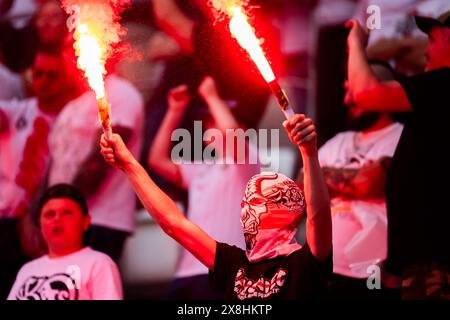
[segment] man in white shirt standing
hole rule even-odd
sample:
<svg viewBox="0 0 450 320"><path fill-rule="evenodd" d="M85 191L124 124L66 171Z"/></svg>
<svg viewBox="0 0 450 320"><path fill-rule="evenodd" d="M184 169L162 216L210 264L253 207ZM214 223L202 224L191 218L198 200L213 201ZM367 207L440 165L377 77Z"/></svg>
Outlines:
<svg viewBox="0 0 450 320"><path fill-rule="evenodd" d="M73 81L74 77L69 68L70 60L65 58L62 53L51 53L40 51L36 55L32 71L32 86L36 97L20 100L12 100L0 101L0 249L1 255L0 264L0 299L5 298L14 280L15 275L20 267L28 258L38 255L40 251L36 243L34 235L38 234L37 229L33 224L28 213L32 202L37 196L38 192L43 186L49 163L48 136L57 115L67 102L78 94Z"/></svg>
<svg viewBox="0 0 450 320"><path fill-rule="evenodd" d="M86 92L68 104L58 118L50 136L50 146L52 162L49 174L49 185L60 183L69 183L81 190L86 197L92 219L92 223L87 238L89 245L93 248L109 255L116 263L120 258L125 240L134 230L135 226L134 222L136 201L134 193L125 176L107 166L99 153L98 139L101 133L101 127L98 118L98 110L95 95L91 89ZM109 75L105 81L105 87L107 99L111 105L111 118L114 132L119 133L124 137L134 156L139 157L142 141L142 130L144 114L142 96L130 82L115 75Z"/></svg>
<svg viewBox="0 0 450 320"><path fill-rule="evenodd" d="M369 289L367 282L368 277L374 274L374 270L380 268L387 255L387 223L385 193L385 181L388 168L404 126L394 121L389 113L364 112L354 102L348 90L344 101L348 107L348 125L352 131L341 132L326 143L319 151L319 160L323 169L326 182L330 191L333 229L333 276L330 282L330 293L332 298L341 299L367 299L379 297L388 298L387 293L395 295L396 291ZM381 81L385 81L394 79L394 73L388 64L374 62L371 67ZM377 279L380 285L382 279Z"/></svg>

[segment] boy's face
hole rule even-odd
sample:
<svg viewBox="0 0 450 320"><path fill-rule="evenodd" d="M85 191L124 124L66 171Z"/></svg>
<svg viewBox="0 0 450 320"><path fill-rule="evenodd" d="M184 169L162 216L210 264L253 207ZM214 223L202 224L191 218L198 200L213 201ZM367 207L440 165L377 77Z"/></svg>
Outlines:
<svg viewBox="0 0 450 320"><path fill-rule="evenodd" d="M40 220L40 225L43 236L50 250L54 248L60 251L77 249L77 248L81 249L83 241L83 234L87 229L90 222L90 218L88 215L84 215L78 203L68 198L56 198L48 200L41 209Z"/></svg>

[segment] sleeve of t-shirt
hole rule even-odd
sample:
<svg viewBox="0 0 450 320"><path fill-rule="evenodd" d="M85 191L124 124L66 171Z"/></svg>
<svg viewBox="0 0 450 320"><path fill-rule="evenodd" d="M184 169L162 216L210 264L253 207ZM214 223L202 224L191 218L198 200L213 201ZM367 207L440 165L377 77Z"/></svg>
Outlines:
<svg viewBox="0 0 450 320"><path fill-rule="evenodd" d="M443 108L444 104L448 106L448 89L450 81L450 68L444 68L409 77L401 81L401 83L409 99L411 105L414 112L438 115L449 115L449 108Z"/></svg>
<svg viewBox="0 0 450 320"><path fill-rule="evenodd" d="M123 300L123 295L121 279L118 269L117 265L107 256L105 256L98 261L98 262L94 264L91 281L91 287L90 285L92 291L91 295L93 300Z"/></svg>
<svg viewBox="0 0 450 320"><path fill-rule="evenodd" d="M231 246L223 243L217 242L216 255L215 254L214 270L209 272L209 279L210 287L214 290L221 292L225 291L228 283L233 280L236 275L237 270L242 260L243 250L235 246Z"/></svg>

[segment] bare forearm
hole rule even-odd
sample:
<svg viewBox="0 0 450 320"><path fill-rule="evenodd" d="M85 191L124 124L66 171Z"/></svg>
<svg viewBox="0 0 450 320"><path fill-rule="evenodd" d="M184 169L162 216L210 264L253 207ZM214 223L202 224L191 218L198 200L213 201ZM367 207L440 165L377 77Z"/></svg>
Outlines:
<svg viewBox="0 0 450 320"><path fill-rule="evenodd" d="M325 259L329 254L331 247L332 237L331 216L329 194L321 170L317 154L309 156L303 155L304 167L304 184L307 208L307 241L314 255L319 259Z"/></svg>
<svg viewBox="0 0 450 320"><path fill-rule="evenodd" d="M357 95L362 92L369 90L376 86L379 82L373 73L368 62L364 46L358 43L349 44L348 78L350 87L352 91L353 95Z"/></svg>
<svg viewBox="0 0 450 320"><path fill-rule="evenodd" d="M155 164L162 160L166 160L170 158L171 142L171 136L173 132L177 127L183 116L183 114L174 112L169 109L158 131L154 141L152 145L148 160L150 165Z"/></svg>
<svg viewBox="0 0 450 320"><path fill-rule="evenodd" d="M228 106L224 100L217 96L214 96L205 98L205 100L213 117L215 122L220 130L224 132L228 129L234 129L239 128L239 124L231 112Z"/></svg>
<svg viewBox="0 0 450 320"><path fill-rule="evenodd" d="M188 17L184 15L173 0L153 0L153 9L159 26L168 34L177 41L181 48L186 52L193 52L193 44L192 39L194 24Z"/></svg>

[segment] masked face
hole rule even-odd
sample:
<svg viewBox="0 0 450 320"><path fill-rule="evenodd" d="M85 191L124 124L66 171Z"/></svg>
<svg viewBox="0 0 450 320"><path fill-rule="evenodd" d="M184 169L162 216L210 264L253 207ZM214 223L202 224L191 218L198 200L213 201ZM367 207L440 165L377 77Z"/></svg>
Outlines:
<svg viewBox="0 0 450 320"><path fill-rule="evenodd" d="M248 182L242 202L241 221L248 251L252 250L255 246L258 239L259 231L263 229L274 229L295 228L302 216L305 210L305 202L303 193L296 183L282 174L276 173L266 172L255 176Z"/></svg>

